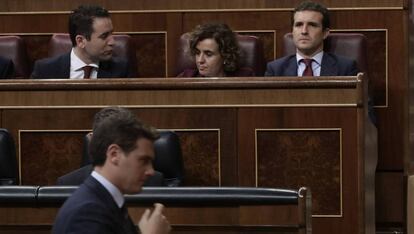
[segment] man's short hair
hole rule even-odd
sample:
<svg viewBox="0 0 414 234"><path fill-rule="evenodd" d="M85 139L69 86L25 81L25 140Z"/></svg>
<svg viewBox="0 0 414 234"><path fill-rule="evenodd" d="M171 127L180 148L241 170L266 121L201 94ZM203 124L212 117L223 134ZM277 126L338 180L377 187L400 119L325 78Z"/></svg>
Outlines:
<svg viewBox="0 0 414 234"><path fill-rule="evenodd" d="M122 149L125 154L129 153L137 147L136 142L138 139L143 138L153 141L155 141L159 136L155 128L145 124L136 118L135 115L126 109L117 107L110 107L102 110L95 115L95 117L99 116L102 117L97 124L94 122L94 129L92 138L89 147L89 153L92 158L92 164L100 166L104 164L106 160L106 154L108 147L112 144L116 144Z"/></svg>
<svg viewBox="0 0 414 234"><path fill-rule="evenodd" d="M90 40L93 29L92 25L95 18L109 18L110 16L108 11L102 7L95 5L80 5L77 9L73 10L69 18L69 32L71 40L73 47L77 46L76 45L76 35L82 35L88 40Z"/></svg>
<svg viewBox="0 0 414 234"><path fill-rule="evenodd" d="M324 6L322 4L310 1L304 1L295 8L292 17L292 27L294 23L294 16L296 12L305 11L313 11L321 13L323 18L322 19L322 24L323 30L327 30L325 29L330 28L330 18L328 9Z"/></svg>
<svg viewBox="0 0 414 234"><path fill-rule="evenodd" d="M115 106L110 106L102 109L94 115L94 117L92 127L92 131L94 131L103 120L113 115L118 115L123 114L125 115L132 114L129 110L121 107Z"/></svg>

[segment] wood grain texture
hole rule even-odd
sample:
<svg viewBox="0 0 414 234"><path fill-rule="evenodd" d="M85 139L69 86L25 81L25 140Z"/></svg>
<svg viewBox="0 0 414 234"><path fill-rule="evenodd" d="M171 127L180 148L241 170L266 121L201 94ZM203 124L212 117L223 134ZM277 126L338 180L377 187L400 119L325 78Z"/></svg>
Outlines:
<svg viewBox="0 0 414 234"><path fill-rule="evenodd" d="M300 129L296 130L282 129L276 130L258 130L256 135L257 141L257 163L256 167L257 173L257 183L258 187L272 187L299 188L303 186L311 188L313 195L312 209L314 215L341 215L342 211L341 202L341 192L342 181L341 174L342 170L341 165L341 134L340 130L314 130Z"/></svg>
<svg viewBox="0 0 414 234"><path fill-rule="evenodd" d="M172 10L201 9L246 9L257 8L261 9L272 8L293 8L302 1L298 0L281 0L277 1L267 0L229 0L225 1L215 0L206 1L196 0L159 0L155 1L147 0L136 1L130 0L119 0L117 3L109 0L97 0L92 3L103 5L110 10ZM53 0L42 1L36 4L29 0L14 1L12 0L5 0L0 9L0 11L6 12L13 11L68 11L74 9L80 4L90 3L92 1L84 0L65 1ZM371 0L367 1L349 0L330 0L319 1L329 7L402 7L407 4L402 0Z"/></svg>
<svg viewBox="0 0 414 234"><path fill-rule="evenodd" d="M81 164L83 137L85 132L78 133L62 132L25 132L20 134L20 157L21 185L55 185L58 177L63 175L71 171L79 168Z"/></svg>
<svg viewBox="0 0 414 234"><path fill-rule="evenodd" d="M338 195L343 197L343 216L313 218L314 228L318 233L356 233L366 226L373 227L373 223L363 223L362 218L349 215L356 210L365 211L368 216L373 210L373 204L368 204L363 191L369 187L361 187L366 174L373 175L374 171L365 171L364 164L372 155L362 155L365 137L370 134L364 128L356 129L361 121L365 121L366 103L362 91L363 79L355 77L299 78L285 77L283 78L257 78L189 79L130 79L120 80L72 81L65 80L60 82L39 80L22 82L21 80L0 81L0 98L3 105L13 101L17 106L2 109L2 127L8 128L16 137L18 130L42 130L46 132L56 130L55 134L71 130L89 131L94 113L102 106L113 104L130 107L134 113L144 121L161 129L171 129L177 131L183 139L183 152L186 164L189 184L202 186L216 184L220 178L222 186L256 186L255 165L255 129L262 128L301 128L322 129L326 128L343 129L342 141L344 158L343 167L342 193L333 192L324 196L323 192L337 182L337 175L334 168L333 177L328 184L316 181L310 182L311 186L321 186L320 190L315 189L316 202L319 212L332 212L336 214L338 209ZM77 151L71 148L58 152L63 142L73 142L75 135L68 138L64 138L46 141L49 155L69 155ZM45 147L34 147L41 143L32 144L30 140L24 140L21 144L23 156L29 159L38 154L45 154ZM313 157L318 158L323 156L318 153L328 154L332 149L328 148L311 151ZM206 106L168 105L179 100L186 103L204 103ZM273 172L275 164L262 162L264 173ZM328 145L336 149L333 143L339 144L328 137L319 137L326 142L320 147ZM89 99L78 100L79 107L70 107L79 95L88 95ZM278 186L270 179L268 185L262 177L261 184L268 186ZM269 106L260 106L260 100L279 105ZM253 105L233 105L235 100ZM297 186L302 181L290 181L290 186ZM18 92L21 98L6 99ZM321 165L326 168L338 165L334 163ZM23 106L30 102L39 104L39 106ZM299 134L297 138L307 142L306 137ZM28 169L40 170L29 163ZM41 140L42 137L33 137L29 139ZM321 208L325 202L329 203L328 207ZM267 150L260 155L270 155ZM311 103L316 105L307 106L303 103ZM53 106L54 101L62 106ZM51 101L50 92L55 95ZM30 162L22 159L23 164ZM54 164L60 161L52 160Z"/></svg>
<svg viewBox="0 0 414 234"><path fill-rule="evenodd" d="M178 132L180 139L183 155L183 159L185 167L185 186L220 186L220 162L219 131L205 131L199 130L201 131Z"/></svg>

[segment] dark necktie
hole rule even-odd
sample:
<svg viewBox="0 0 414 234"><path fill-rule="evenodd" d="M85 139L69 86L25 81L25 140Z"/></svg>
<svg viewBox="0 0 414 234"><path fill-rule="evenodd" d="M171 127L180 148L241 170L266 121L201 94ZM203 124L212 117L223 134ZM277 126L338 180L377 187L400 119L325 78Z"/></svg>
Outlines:
<svg viewBox="0 0 414 234"><path fill-rule="evenodd" d="M133 222L128 213L128 210L125 204L121 207L121 212L123 216L124 221L128 224L129 228L129 229L131 232L132 233L137 233L137 230Z"/></svg>
<svg viewBox="0 0 414 234"><path fill-rule="evenodd" d="M123 216L123 218L127 220L129 217L128 210L125 204L120 208L121 210L121 212Z"/></svg>
<svg viewBox="0 0 414 234"><path fill-rule="evenodd" d="M84 72L84 79L90 79L91 71L92 73L93 67L91 66L87 66L89 65L85 66L82 68Z"/></svg>
<svg viewBox="0 0 414 234"><path fill-rule="evenodd" d="M303 63L305 63L306 67L304 71L303 72L302 76L313 76L312 63L313 59L302 59Z"/></svg>

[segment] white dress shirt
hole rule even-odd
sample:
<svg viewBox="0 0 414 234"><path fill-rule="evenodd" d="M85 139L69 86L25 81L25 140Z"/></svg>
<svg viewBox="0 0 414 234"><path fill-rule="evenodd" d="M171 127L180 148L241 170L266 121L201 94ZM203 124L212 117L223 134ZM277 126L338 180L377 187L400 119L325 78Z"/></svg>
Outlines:
<svg viewBox="0 0 414 234"><path fill-rule="evenodd" d="M70 79L83 79L84 75L83 67L86 66L91 66L95 68L91 71L90 79L97 79L97 73L99 66L99 65L94 63L88 64L84 63L74 52L74 49L72 48L70 56Z"/></svg>
<svg viewBox="0 0 414 234"><path fill-rule="evenodd" d="M115 201L118 207L121 208L123 205L125 201L125 199L123 195L118 188L109 181L104 177L97 172L95 171L93 171L91 175L109 192Z"/></svg>
<svg viewBox="0 0 414 234"><path fill-rule="evenodd" d="M322 59L323 55L324 52L322 51L312 57L313 61L312 64L313 76L320 76ZM300 60L304 59L305 58L300 55L301 54L296 53L296 58L298 66L298 68L297 72L298 76L302 76L303 73L306 67L305 63Z"/></svg>

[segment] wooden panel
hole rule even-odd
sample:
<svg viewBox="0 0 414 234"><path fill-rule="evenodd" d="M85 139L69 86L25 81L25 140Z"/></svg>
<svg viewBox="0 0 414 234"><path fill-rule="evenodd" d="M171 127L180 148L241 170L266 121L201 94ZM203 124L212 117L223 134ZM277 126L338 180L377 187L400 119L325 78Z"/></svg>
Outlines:
<svg viewBox="0 0 414 234"><path fill-rule="evenodd" d="M376 204L376 222L384 226L389 226L397 224L403 224L405 221L405 204L406 196L405 194L403 174L402 172L383 172L377 173L376 182L376 194L377 194L375 202Z"/></svg>
<svg viewBox="0 0 414 234"><path fill-rule="evenodd" d="M302 161L297 157L292 156L301 148L304 155L312 155L312 159L322 157L311 147L322 143L315 140L308 148L299 137L292 144L298 148L294 149L280 148L276 146L276 136L281 137L278 132L271 129L297 129L302 132L308 129L342 129L342 141L336 142L332 139L328 141L332 145L333 149L324 144L326 152L339 148L338 144L342 145L342 182L338 181L338 159L331 155L325 157L333 157L321 165L313 161L296 170L308 171L306 168L313 167L312 172L304 172L310 177L315 176L316 180L310 183L313 196L313 233L357 233L356 227L348 224L358 222L357 218L350 214L359 209L357 203L359 195L354 191L359 183L357 166L359 159L355 157L358 144L352 136L357 133L357 126L352 124L357 118L356 113L350 108L291 108L263 109L258 110L244 109L239 112L239 133L240 139L238 143L240 151L239 156L244 163L239 165L239 171L244 171L240 176L240 186L255 186L255 161L249 155L254 154L255 131L262 129L270 131L271 138L266 146L271 149L266 149L258 139L257 158L259 164L258 172L265 171L271 175L258 175L258 181L263 180L266 186L273 186L270 181L277 181L276 174L282 173L274 160L264 160L260 165L261 157L264 152L268 152L269 157L277 157L279 151L283 151L279 159L283 161L289 156L296 165L305 165L306 161ZM298 183L295 178L305 175L301 173L296 174L286 168L280 183L292 183L288 186L297 187ZM322 178L321 170L330 171L333 178ZM336 212L342 203L342 213L321 213L324 212ZM324 204L329 203L328 207L320 207ZM339 151L335 151L332 155L337 155ZM339 192L335 194L330 189ZM259 167L265 165L266 169ZM375 215L371 212L368 216ZM306 121L302 121L305 116ZM332 168L335 164L337 168ZM343 188L338 188L339 184ZM328 183L324 183L325 179Z"/></svg>
<svg viewBox="0 0 414 234"><path fill-rule="evenodd" d="M21 142L17 147L21 155L22 184L54 185L58 177L79 167L82 153L82 141L84 134L90 130L93 116L99 109L94 108L74 109L44 109L8 110L3 112L4 120L3 124L9 129L16 140L16 143ZM231 121L234 117L234 111L230 109L207 110L191 109L131 109L141 119L161 129L176 129L180 137L185 165L185 186L219 186L221 181L223 185L237 184L235 139L233 139L235 123ZM218 113L221 117L221 122L214 119ZM33 120L23 120L28 116L32 116ZM19 135L18 130L26 130Z"/></svg>
<svg viewBox="0 0 414 234"><path fill-rule="evenodd" d="M111 10L173 10L196 9L230 9L269 8L293 8L301 2L300 0L280 0L276 1L270 0L228 0L224 1L216 0L205 1L183 0L159 0L155 1L147 0L136 1L132 0L120 0L116 2L108 0L98 0L93 2L102 5ZM0 11L49 11L64 10L66 11L74 9L77 5L87 3L91 1L82 0L64 1L54 0L42 1L38 3L34 3L29 0L22 0L18 1L8 0L4 0L4 2L0 8ZM403 7L406 3L402 0L371 0L367 1L349 0L336 0L332 1L326 0L319 1L329 7Z"/></svg>
<svg viewBox="0 0 414 234"><path fill-rule="evenodd" d="M166 206L164 213L172 227L172 233L237 233L302 233L305 227L299 224L297 206L289 205L271 205L231 206L222 206L210 207L205 205L201 206ZM50 230L59 208L60 204L43 207L27 207L18 206L0 207L0 233L28 233L27 230L30 229L31 233L40 234ZM140 206L129 206L128 211L134 223L138 223L145 208L152 208L142 205ZM264 215L259 218L258 214L269 214Z"/></svg>
<svg viewBox="0 0 414 234"><path fill-rule="evenodd" d="M237 147L235 138L237 122L234 121L236 114L236 108L145 108L139 109L132 109L140 119L160 129L174 129L180 137L184 159L188 159L187 163L194 162L196 165L185 166L186 175L184 185L218 185L218 174L221 175L220 181L222 186L233 186L238 184L237 157ZM201 156L216 164L210 165L201 160ZM187 169L193 166L204 169L199 172L192 169ZM212 172L214 175L206 175L202 173ZM220 163L220 171L219 173L217 163ZM216 116L220 116L219 120Z"/></svg>
<svg viewBox="0 0 414 234"><path fill-rule="evenodd" d="M20 164L19 171L21 171L21 175L20 177L22 185L51 185L55 184L58 177L80 167L81 162L83 139L85 132L22 132L20 135Z"/></svg>
<svg viewBox="0 0 414 234"><path fill-rule="evenodd" d="M340 216L342 212L341 188L342 184L341 171L342 173L341 144L341 134L340 130L318 129L313 130L311 129L259 129L257 132L257 182L257 187L270 187L293 188L297 189L304 186L310 188L313 194L312 211L314 215L336 215Z"/></svg>
<svg viewBox="0 0 414 234"><path fill-rule="evenodd" d="M388 105L387 99L388 91L388 72L387 66L388 64L388 49L387 40L388 34L386 29L380 30L382 29L375 30L365 29L367 30L362 29L360 30L332 30L332 32L359 33L364 34L367 39L366 57L367 59L367 72L370 86L370 90L372 97L373 104L378 107L387 107Z"/></svg>
<svg viewBox="0 0 414 234"><path fill-rule="evenodd" d="M275 42L276 37L276 32L272 32L248 31L240 31L239 34L246 35L252 35L257 37L262 41L264 50L264 55L265 61L270 61L276 58L276 40Z"/></svg>
<svg viewBox="0 0 414 234"><path fill-rule="evenodd" d="M83 137L87 131L79 132L68 132L56 130L53 132L47 130L38 132L25 131L20 133L20 157L21 185L51 185L55 184L58 177L80 167L83 145ZM220 186L219 141L218 131L199 131L179 131L178 134L180 138L185 168L185 186ZM204 144L208 142L211 144Z"/></svg>
<svg viewBox="0 0 414 234"><path fill-rule="evenodd" d="M48 57L49 40L50 40L51 35L20 35L22 38L26 46L26 50L28 57L30 69L32 72L33 65L36 60Z"/></svg>
<svg viewBox="0 0 414 234"><path fill-rule="evenodd" d="M166 46L165 41L166 33L161 33L159 34L129 34L131 35L136 47L136 52L138 72L138 77L166 77Z"/></svg>
<svg viewBox="0 0 414 234"><path fill-rule="evenodd" d="M408 45L405 27L405 15L399 11L371 11L367 12L361 11L338 11L333 13L334 29L347 29L351 30L360 29L387 29L388 39L386 46L388 67L389 67L387 88L388 96L388 106L385 108L375 108L378 116L379 147L378 170L403 170L403 155L407 154L408 142L408 138L406 132L408 120L408 107L407 103L408 99L407 92L408 94L408 75L407 77L408 61L405 56ZM383 56L383 46L375 48L375 46L384 41L382 36L378 37L378 33L370 32L367 36L373 41L368 44L373 53L368 61L370 69L374 68L378 71L384 71L383 67L376 67L376 61L377 51L379 56ZM375 80L374 88L382 90L385 74L381 73L380 80ZM378 98L383 94L373 94L376 98L377 104L381 105L382 101L378 104ZM394 120L399 118L399 122Z"/></svg>
<svg viewBox="0 0 414 234"><path fill-rule="evenodd" d="M220 186L220 157L219 152L220 148L219 143L219 131L214 131L201 130L197 131L188 131L190 132L180 131L177 132L180 138L181 146L183 154L183 159L185 167L185 186Z"/></svg>
<svg viewBox="0 0 414 234"><path fill-rule="evenodd" d="M225 78L212 80L208 79L139 79L79 81L63 80L59 82L51 80L12 80L0 82L0 104L3 108L2 127L10 128L14 135L19 130L39 129L44 130L90 130L92 117L99 107L114 104L130 107L142 120L162 129L175 129L182 135L186 166L191 167L189 183L216 183L219 177L223 186L256 186L255 161L255 129L342 129L343 158L342 193L333 196L324 189L330 189L328 184L314 190L318 205L315 211L318 216L313 218L315 233L372 233L374 224L370 216L374 209L365 197L371 188L370 184L363 185L375 172L364 168L365 164L375 159L376 155L369 154L364 150L366 136L375 137L367 128L356 128L368 123L366 116L366 105L363 93L363 77L329 77L316 79L287 77L288 78ZM262 163L264 173L273 170L272 163ZM338 196L342 196L342 213L338 216ZM334 149L328 150L314 150L311 154L318 158L318 152L329 152ZM319 186L321 182L319 177L311 185ZM189 105L190 101L204 104L199 106ZM355 210L361 211L362 216L353 216ZM57 146L65 139L57 139L56 143L51 142ZM55 153L59 154L58 147L51 146ZM37 103L38 106L27 107L28 103ZM321 217L321 212L335 212ZM328 205L321 210L326 198ZM53 100L46 95L53 92ZM89 98L76 99L85 94ZM57 99L61 106L53 106ZM332 143L332 138L322 146ZM81 105L76 107L70 106L74 103ZM338 176L333 172L335 180ZM305 115L307 121L302 121Z"/></svg>

